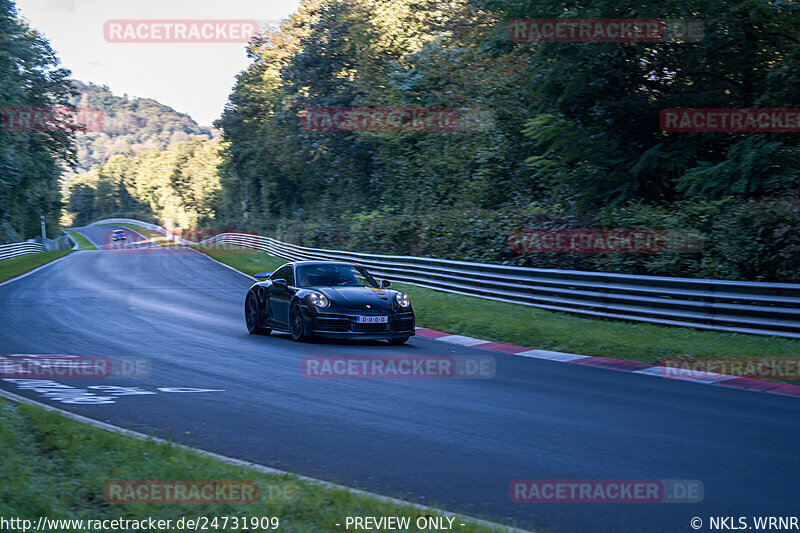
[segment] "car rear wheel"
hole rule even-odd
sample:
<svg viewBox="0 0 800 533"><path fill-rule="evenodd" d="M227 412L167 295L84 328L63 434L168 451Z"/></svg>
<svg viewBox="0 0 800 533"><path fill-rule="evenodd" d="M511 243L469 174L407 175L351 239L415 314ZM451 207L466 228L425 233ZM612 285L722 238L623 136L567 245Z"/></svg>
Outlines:
<svg viewBox="0 0 800 533"><path fill-rule="evenodd" d="M394 345L400 345L404 344L408 341L410 337L405 337L401 338L388 339L389 344Z"/></svg>
<svg viewBox="0 0 800 533"><path fill-rule="evenodd" d="M290 317L291 333L293 341L302 342L309 338L305 335L302 312L299 305L294 305L291 310Z"/></svg>
<svg viewBox="0 0 800 533"><path fill-rule="evenodd" d="M246 300L245 307L245 316L248 333L255 335L265 335L271 332L270 328L265 328L258 326L257 311L257 303L254 294L249 294Z"/></svg>

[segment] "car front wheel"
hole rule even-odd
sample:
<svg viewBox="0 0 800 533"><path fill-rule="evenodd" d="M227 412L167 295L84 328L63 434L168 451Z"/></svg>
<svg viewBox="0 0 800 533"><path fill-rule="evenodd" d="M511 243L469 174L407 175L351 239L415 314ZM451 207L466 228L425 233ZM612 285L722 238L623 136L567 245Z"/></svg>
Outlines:
<svg viewBox="0 0 800 533"><path fill-rule="evenodd" d="M297 342L302 342L309 338L305 334L302 312L299 305L296 305L292 307L290 315L291 331L292 339Z"/></svg>
<svg viewBox="0 0 800 533"><path fill-rule="evenodd" d="M245 316L248 333L255 335L265 335L271 332L270 328L265 328L258 326L257 309L257 303L254 294L249 294L246 300L245 307Z"/></svg>

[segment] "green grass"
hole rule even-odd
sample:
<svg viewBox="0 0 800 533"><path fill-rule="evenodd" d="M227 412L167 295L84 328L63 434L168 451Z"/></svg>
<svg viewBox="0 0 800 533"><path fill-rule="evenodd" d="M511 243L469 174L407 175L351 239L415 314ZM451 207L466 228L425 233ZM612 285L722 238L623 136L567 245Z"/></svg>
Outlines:
<svg viewBox="0 0 800 533"><path fill-rule="evenodd" d="M278 517L280 522L279 532L318 532L344 530L334 524L343 523L346 516L409 516L412 520L431 513L405 506L381 502L374 498L305 482L287 475L266 474L252 469L232 465L170 444L141 440L96 428L34 406L13 404L0 399L0 446L3 450L3 459L0 463L0 516L35 520L41 516L59 519L83 519L100 520L121 518L139 520L149 517L162 520L201 516ZM260 489L258 501L248 504L197 504L193 505L109 504L104 497L104 483L120 480L186 481L191 480L254 481ZM467 533L505 531L471 524L459 528L457 518L454 528ZM229 525L224 531L234 531Z"/></svg>
<svg viewBox="0 0 800 533"><path fill-rule="evenodd" d="M587 318L544 310L533 307L454 294L402 283L393 283L392 287L406 292L412 300L418 326L510 344L539 349L632 360L655 364L662 358L678 356L711 357L800 357L800 341L783 338L697 330L686 327L672 327ZM239 254L233 253L206 252L216 259L251 275L257 272L274 270L286 261L260 252Z"/></svg>
<svg viewBox="0 0 800 533"><path fill-rule="evenodd" d="M205 253L211 257L236 269L252 276L258 273L275 271L280 265L287 263L284 259L279 258L251 249L226 245L199 245L192 248Z"/></svg>
<svg viewBox="0 0 800 533"><path fill-rule="evenodd" d="M70 236L77 244L80 250L95 250L97 249L86 237L81 234L71 230L67 230Z"/></svg>
<svg viewBox="0 0 800 533"><path fill-rule="evenodd" d="M0 260L0 282L13 278L66 255L72 252L72 250L57 250L38 253L32 253L4 260Z"/></svg>

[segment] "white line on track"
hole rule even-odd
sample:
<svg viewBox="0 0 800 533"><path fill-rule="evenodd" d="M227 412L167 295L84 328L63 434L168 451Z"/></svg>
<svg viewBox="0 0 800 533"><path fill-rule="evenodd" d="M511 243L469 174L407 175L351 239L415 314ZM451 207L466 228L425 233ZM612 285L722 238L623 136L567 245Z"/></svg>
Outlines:
<svg viewBox="0 0 800 533"><path fill-rule="evenodd" d="M683 370L679 368L672 368L664 366L652 366L654 367L632 371L634 373L657 376L667 379L711 384L736 378L737 376L702 371L688 370Z"/></svg>
<svg viewBox="0 0 800 533"><path fill-rule="evenodd" d="M533 349L531 350L520 352L513 354L519 356L558 361L565 362L591 357L589 356L567 353Z"/></svg>
<svg viewBox="0 0 800 533"><path fill-rule="evenodd" d="M476 346L476 345L489 343L490 341L483 340L461 335L449 335L445 336L439 337L436 340L464 346Z"/></svg>

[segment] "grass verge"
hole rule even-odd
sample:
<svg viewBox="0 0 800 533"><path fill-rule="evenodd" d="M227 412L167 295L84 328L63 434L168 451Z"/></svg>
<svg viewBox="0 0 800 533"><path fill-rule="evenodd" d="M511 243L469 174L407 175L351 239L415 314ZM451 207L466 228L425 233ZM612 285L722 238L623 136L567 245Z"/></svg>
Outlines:
<svg viewBox="0 0 800 533"><path fill-rule="evenodd" d="M20 275L52 261L60 258L72 252L72 250L56 250L38 253L32 253L0 261L0 282L2 282Z"/></svg>
<svg viewBox="0 0 800 533"><path fill-rule="evenodd" d="M587 318L520 305L449 293L402 283L393 283L392 287L407 292L413 303L418 326L510 344L539 349L631 360L657 364L661 358L678 356L709 357L800 357L800 341L786 338L698 330L686 327L674 327ZM248 274L274 270L286 261L260 252L240 253L211 252L198 248L214 258Z"/></svg>
<svg viewBox="0 0 800 533"><path fill-rule="evenodd" d="M195 245L193 248L204 253L212 258L236 269L242 272L253 276L258 273L274 271L281 265L286 263L286 260L269 255L265 253L246 248L226 245L223 251L220 246L210 245Z"/></svg>
<svg viewBox="0 0 800 533"><path fill-rule="evenodd" d="M86 237L79 233L71 230L67 230L67 232L70 236L77 244L79 250L95 250L97 249Z"/></svg>
<svg viewBox="0 0 800 533"><path fill-rule="evenodd" d="M109 520L123 518L129 520L155 519L176 521L182 517L277 517L280 522L279 531L296 532L336 531L347 516L405 516L415 520L428 512L299 480L288 475L266 474L253 469L233 465L169 444L137 439L89 426L37 407L0 400L0 446L3 450L3 460L0 464L0 516L35 520L43 516L53 519ZM120 480L205 481L254 481L259 488L257 502L246 504L110 504L105 500L104 487L107 482ZM469 533L501 531L505 529L469 524L461 528L454 521L453 528ZM79 531L60 526L59 531ZM260 531L265 529L246 527L250 531ZM241 531L230 526L225 531Z"/></svg>

